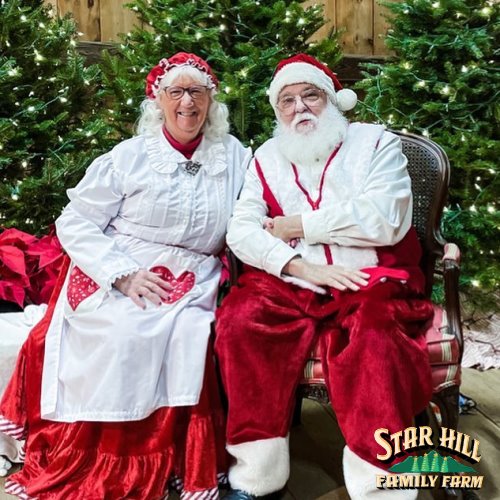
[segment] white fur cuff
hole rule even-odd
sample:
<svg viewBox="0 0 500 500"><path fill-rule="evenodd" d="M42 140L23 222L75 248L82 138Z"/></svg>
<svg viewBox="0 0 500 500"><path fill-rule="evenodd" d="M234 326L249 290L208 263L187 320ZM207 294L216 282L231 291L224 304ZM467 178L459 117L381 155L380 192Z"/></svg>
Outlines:
<svg viewBox="0 0 500 500"><path fill-rule="evenodd" d="M228 476L229 482L232 488L242 490L252 495L261 496L280 490L285 484L288 479L290 470L288 437L284 438L279 437L242 443L235 445L227 445L227 451L236 459L236 463L230 468Z"/></svg>
<svg viewBox="0 0 500 500"><path fill-rule="evenodd" d="M345 485L351 499L360 500L377 499L384 500L416 500L418 495L418 490L394 490L378 489L376 486L376 475L387 474L387 471L377 467L366 461L353 452L347 446L344 448L343 463Z"/></svg>

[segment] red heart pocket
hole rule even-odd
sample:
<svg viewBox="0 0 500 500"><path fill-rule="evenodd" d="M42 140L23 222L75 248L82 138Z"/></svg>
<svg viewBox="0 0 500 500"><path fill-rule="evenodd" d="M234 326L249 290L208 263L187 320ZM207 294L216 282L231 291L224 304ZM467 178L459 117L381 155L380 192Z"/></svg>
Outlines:
<svg viewBox="0 0 500 500"><path fill-rule="evenodd" d="M68 284L67 293L67 299L74 312L79 304L84 300L94 293L100 288L98 284L83 272L79 267L75 266L71 272Z"/></svg>
<svg viewBox="0 0 500 500"><path fill-rule="evenodd" d="M155 266L149 270L157 274L172 286L172 290L168 290L169 296L167 299L162 299L163 303L171 304L179 300L191 290L195 283L195 276L193 272L186 271L177 277L176 278L166 266Z"/></svg>

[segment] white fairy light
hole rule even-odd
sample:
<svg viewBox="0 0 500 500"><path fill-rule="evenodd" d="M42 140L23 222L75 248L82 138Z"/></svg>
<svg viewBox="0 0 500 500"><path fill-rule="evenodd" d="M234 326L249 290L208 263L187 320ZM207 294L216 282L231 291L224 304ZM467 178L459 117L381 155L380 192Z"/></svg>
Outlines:
<svg viewBox="0 0 500 500"><path fill-rule="evenodd" d="M25 15L21 15L20 18L21 22L25 22L27 21L27 17Z"/></svg>
<svg viewBox="0 0 500 500"><path fill-rule="evenodd" d="M226 28L227 27L223 24L222 23L219 27L220 32L221 31L224 31Z"/></svg>
<svg viewBox="0 0 500 500"><path fill-rule="evenodd" d="M69 101L68 100L66 97L62 96L59 99L61 103L65 103Z"/></svg>
<svg viewBox="0 0 500 500"><path fill-rule="evenodd" d="M488 205L487 208L488 213L493 213L495 212L495 208L491 205Z"/></svg>
<svg viewBox="0 0 500 500"><path fill-rule="evenodd" d="M420 87L426 87L426 81L424 80L419 80L421 81L417 82L417 86Z"/></svg>
<svg viewBox="0 0 500 500"><path fill-rule="evenodd" d="M469 208L469 211L472 212L476 213L477 211L477 207L476 209L475 205L471 205Z"/></svg>
<svg viewBox="0 0 500 500"><path fill-rule="evenodd" d="M17 68L13 68L9 70L7 71L9 72L7 72L9 76L14 76L18 75L18 71Z"/></svg>
<svg viewBox="0 0 500 500"><path fill-rule="evenodd" d="M12 194L11 196L12 200L17 201L19 198L20 197L16 194Z"/></svg>
<svg viewBox="0 0 500 500"><path fill-rule="evenodd" d="M21 164L23 168L27 168L28 164L29 163L25 160L23 160Z"/></svg>
<svg viewBox="0 0 500 500"><path fill-rule="evenodd" d="M36 108L33 106L29 106L28 109L29 112L34 112Z"/></svg>
<svg viewBox="0 0 500 500"><path fill-rule="evenodd" d="M72 47L76 47L77 44L75 40L72 40L71 39L70 44Z"/></svg>
<svg viewBox="0 0 500 500"><path fill-rule="evenodd" d="M489 7L483 7L480 12L481 12L482 15L489 17L491 13L491 8Z"/></svg>
<svg viewBox="0 0 500 500"><path fill-rule="evenodd" d="M461 69L462 73L466 73L469 71L469 67L468 69L464 64Z"/></svg>
<svg viewBox="0 0 500 500"><path fill-rule="evenodd" d="M224 89L225 93L229 94L231 92L231 88L228 86L227 85Z"/></svg>
<svg viewBox="0 0 500 500"><path fill-rule="evenodd" d="M444 95L449 95L450 93L450 87L447 85L446 85L441 89L441 93Z"/></svg>
<svg viewBox="0 0 500 500"><path fill-rule="evenodd" d="M39 25L39 27L43 29L44 27L45 29L45 24L42 22L40 22Z"/></svg>
<svg viewBox="0 0 500 500"><path fill-rule="evenodd" d="M425 137L429 137L429 135L430 135L428 130L426 129L424 129L422 133Z"/></svg>
<svg viewBox="0 0 500 500"><path fill-rule="evenodd" d="M305 19L303 18L299 18L297 22L297 25L304 25L305 23Z"/></svg>
<svg viewBox="0 0 500 500"><path fill-rule="evenodd" d="M35 60L38 61L44 61L45 59L45 57L38 52L37 49L34 49L35 56Z"/></svg>
<svg viewBox="0 0 500 500"><path fill-rule="evenodd" d="M88 131L85 133L86 137L91 137L93 135L92 131Z"/></svg>
<svg viewBox="0 0 500 500"><path fill-rule="evenodd" d="M196 32L195 36L196 40L200 40L202 38L202 34L199 30L198 32Z"/></svg>
<svg viewBox="0 0 500 500"><path fill-rule="evenodd" d="M127 98L126 104L129 105L133 104L133 100L134 99L130 98L128 100Z"/></svg>
<svg viewBox="0 0 500 500"><path fill-rule="evenodd" d="M432 2L432 7L436 9L440 7L440 3L441 2L437 1L433 3Z"/></svg>
<svg viewBox="0 0 500 500"><path fill-rule="evenodd" d="M480 285L480 282L477 280L472 280L471 282L472 286L477 287L481 286Z"/></svg>
<svg viewBox="0 0 500 500"><path fill-rule="evenodd" d="M403 68L408 70L412 68L412 67L411 63L407 62L404 62L403 64Z"/></svg>
<svg viewBox="0 0 500 500"><path fill-rule="evenodd" d="M402 132L406 134L407 132L408 134L408 129L404 128L403 127Z"/></svg>
<svg viewBox="0 0 500 500"><path fill-rule="evenodd" d="M481 191L481 187L476 183L475 182L474 187L477 189L475 190Z"/></svg>
<svg viewBox="0 0 500 500"><path fill-rule="evenodd" d="M166 20L169 25L172 24L172 19L171 17L167 17Z"/></svg>

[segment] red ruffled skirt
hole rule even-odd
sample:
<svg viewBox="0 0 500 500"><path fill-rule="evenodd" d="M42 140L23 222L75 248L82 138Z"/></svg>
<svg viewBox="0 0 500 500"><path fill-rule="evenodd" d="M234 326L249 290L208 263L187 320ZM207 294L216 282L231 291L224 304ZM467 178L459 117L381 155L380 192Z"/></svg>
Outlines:
<svg viewBox="0 0 500 500"><path fill-rule="evenodd" d="M208 354L203 389L197 406L164 408L159 409L142 421L111 423L87 422L63 423L44 420L40 417L41 380L43 364L45 337L69 262L68 258L64 265L44 319L34 327L20 352L14 374L0 404L0 430L16 439L25 439L25 461L22 469L8 478L5 485L6 492L24 499L37 498L41 500L151 500L166 498L169 485L181 492L181 498L218 498L218 482L224 482L224 473L227 469L227 456L225 450L225 419L220 400L211 349Z"/></svg>

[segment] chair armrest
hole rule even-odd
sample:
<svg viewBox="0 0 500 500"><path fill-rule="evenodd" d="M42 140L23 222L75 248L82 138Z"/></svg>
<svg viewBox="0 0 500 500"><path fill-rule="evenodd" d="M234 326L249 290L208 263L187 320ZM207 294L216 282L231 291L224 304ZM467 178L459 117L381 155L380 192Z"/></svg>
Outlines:
<svg viewBox="0 0 500 500"><path fill-rule="evenodd" d="M463 336L461 322L459 295L460 256L460 250L458 246L452 243L447 243L444 247L444 254L442 259L443 265L443 277L444 283L445 305L449 327L449 332L455 336L460 346L460 362L462 357L463 347Z"/></svg>
<svg viewBox="0 0 500 500"><path fill-rule="evenodd" d="M228 264L230 278L229 281L231 287L236 285L239 277L242 273L243 269L243 264L230 249L229 247L226 247L225 252Z"/></svg>

